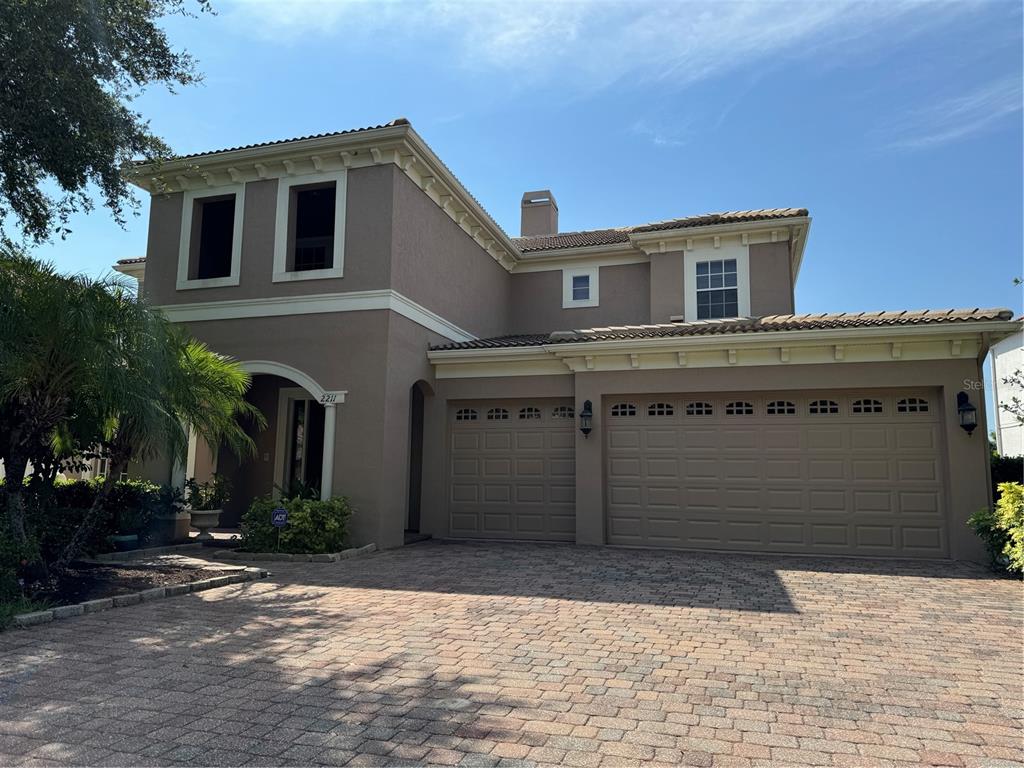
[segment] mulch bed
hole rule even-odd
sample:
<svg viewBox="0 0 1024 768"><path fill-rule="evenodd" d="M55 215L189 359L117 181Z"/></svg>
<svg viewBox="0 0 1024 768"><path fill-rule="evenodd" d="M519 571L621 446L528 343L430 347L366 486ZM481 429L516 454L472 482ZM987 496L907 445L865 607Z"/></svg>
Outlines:
<svg viewBox="0 0 1024 768"><path fill-rule="evenodd" d="M65 605L141 591L152 588L199 581L224 573L223 569L182 566L157 566L86 563L74 563L54 589L39 593L35 598L49 601L55 605Z"/></svg>

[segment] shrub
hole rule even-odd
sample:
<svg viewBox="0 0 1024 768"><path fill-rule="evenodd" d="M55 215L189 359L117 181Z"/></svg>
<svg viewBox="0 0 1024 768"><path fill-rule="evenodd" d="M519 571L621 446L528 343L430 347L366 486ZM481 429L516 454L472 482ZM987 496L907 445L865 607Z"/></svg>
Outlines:
<svg viewBox="0 0 1024 768"><path fill-rule="evenodd" d="M345 548L348 540L348 522L354 511L345 497L336 497L325 501L298 497L279 501L269 496L254 501L241 519L242 548L248 551L322 554L337 552ZM271 524L271 512L278 507L284 507L288 512L287 524L279 531Z"/></svg>
<svg viewBox="0 0 1024 768"><path fill-rule="evenodd" d="M1014 573L1024 573L1024 486L1020 483L1002 483L999 487L1000 497L994 509L981 510L970 517L968 523L984 541L992 557L994 564L1001 568Z"/></svg>
<svg viewBox="0 0 1024 768"><path fill-rule="evenodd" d="M995 456L994 454L991 458L991 476L993 492L993 497L997 502L1000 496L999 486L1004 483L1024 483L1024 457Z"/></svg>

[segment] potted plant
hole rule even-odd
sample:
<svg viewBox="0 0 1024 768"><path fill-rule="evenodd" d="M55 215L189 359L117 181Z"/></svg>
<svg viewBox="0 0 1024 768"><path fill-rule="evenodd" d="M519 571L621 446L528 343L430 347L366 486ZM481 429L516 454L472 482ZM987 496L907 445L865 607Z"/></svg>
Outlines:
<svg viewBox="0 0 1024 768"><path fill-rule="evenodd" d="M191 515L191 525L199 530L198 541L208 541L214 539L209 529L217 527L224 506L230 495L230 485L228 480L222 476L215 473L209 482L201 483L192 478L185 482L185 500Z"/></svg>
<svg viewBox="0 0 1024 768"><path fill-rule="evenodd" d="M158 541L162 544L176 544L183 543L188 541L191 522L191 515L184 507L184 493L183 489L171 486L161 486L158 497L158 509L155 522L155 533Z"/></svg>

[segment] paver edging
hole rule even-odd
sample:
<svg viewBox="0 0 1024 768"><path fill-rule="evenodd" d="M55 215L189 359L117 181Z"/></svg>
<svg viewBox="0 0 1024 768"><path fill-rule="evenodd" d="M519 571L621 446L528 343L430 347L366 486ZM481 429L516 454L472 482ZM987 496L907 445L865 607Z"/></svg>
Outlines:
<svg viewBox="0 0 1024 768"><path fill-rule="evenodd" d="M280 562L336 562L370 554L377 551L377 546L374 542L361 547L348 549L335 553L313 554L304 554L265 552L246 552L238 550L228 550L218 553L217 558L229 560L233 559L246 560Z"/></svg>
<svg viewBox="0 0 1024 768"><path fill-rule="evenodd" d="M152 588L138 592L91 600L76 604L60 606L50 609L17 615L13 616L13 627L24 628L53 621L115 608L138 604L238 583L266 578L271 573L265 569L248 567L225 575L188 583Z"/></svg>

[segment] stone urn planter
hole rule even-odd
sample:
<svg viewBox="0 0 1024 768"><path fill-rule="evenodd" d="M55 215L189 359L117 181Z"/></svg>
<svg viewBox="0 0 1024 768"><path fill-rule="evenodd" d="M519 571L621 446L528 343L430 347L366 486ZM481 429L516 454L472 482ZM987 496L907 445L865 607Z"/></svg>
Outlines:
<svg viewBox="0 0 1024 768"><path fill-rule="evenodd" d="M191 525L200 531L196 541L205 542L212 541L213 537L209 530L218 526L221 514L230 494L230 487L228 481L220 475L214 474L209 482L199 482L192 478L186 481L184 491L184 498L190 512L191 520Z"/></svg>
<svg viewBox="0 0 1024 768"><path fill-rule="evenodd" d="M209 530L218 526L222 509L214 509L212 510L192 510L190 514L192 527L197 528L200 532L196 539L198 541L206 541L213 540L213 537Z"/></svg>
<svg viewBox="0 0 1024 768"><path fill-rule="evenodd" d="M132 550L138 548L139 538L137 534L116 534L109 537L110 542L116 551L121 552Z"/></svg>

